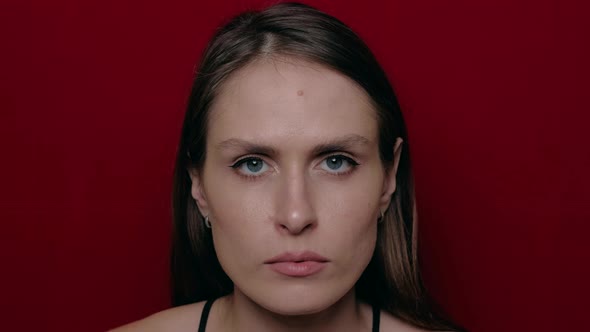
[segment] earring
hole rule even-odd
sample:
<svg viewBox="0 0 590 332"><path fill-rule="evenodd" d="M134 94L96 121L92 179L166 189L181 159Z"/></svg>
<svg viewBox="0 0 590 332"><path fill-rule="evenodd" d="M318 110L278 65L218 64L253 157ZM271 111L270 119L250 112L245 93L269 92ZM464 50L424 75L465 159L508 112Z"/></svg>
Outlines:
<svg viewBox="0 0 590 332"><path fill-rule="evenodd" d="M384 213L381 209L380 212L380 218L378 219L378 223L381 223L383 221L384 215Z"/></svg>
<svg viewBox="0 0 590 332"><path fill-rule="evenodd" d="M209 216L206 216L204 220L204 222L207 228L211 228L211 224L209 220Z"/></svg>

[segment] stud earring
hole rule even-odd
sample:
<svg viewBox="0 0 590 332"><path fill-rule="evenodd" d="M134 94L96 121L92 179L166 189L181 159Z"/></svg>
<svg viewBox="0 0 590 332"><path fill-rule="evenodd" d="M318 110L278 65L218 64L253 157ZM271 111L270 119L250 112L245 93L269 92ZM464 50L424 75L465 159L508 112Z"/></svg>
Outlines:
<svg viewBox="0 0 590 332"><path fill-rule="evenodd" d="M383 220L384 216L384 213L381 209L380 212L380 219L379 217L378 221L380 224Z"/></svg>
<svg viewBox="0 0 590 332"><path fill-rule="evenodd" d="M209 216L206 216L204 220L204 222L207 228L211 228L211 224L209 220Z"/></svg>

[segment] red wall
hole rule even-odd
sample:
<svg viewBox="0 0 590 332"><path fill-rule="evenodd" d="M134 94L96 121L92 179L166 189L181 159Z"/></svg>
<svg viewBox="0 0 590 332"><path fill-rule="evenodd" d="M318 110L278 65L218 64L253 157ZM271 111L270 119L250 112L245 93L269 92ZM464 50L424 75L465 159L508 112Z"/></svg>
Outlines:
<svg viewBox="0 0 590 332"><path fill-rule="evenodd" d="M461 1L457 0L363 1L348 4L326 0L308 2L344 20L364 37L390 75L404 109L409 125L417 183L423 264L428 286L445 309L472 331L582 331L589 292L588 249L590 142L588 137L589 39L588 12L573 0L501 0ZM194 67L203 46L215 27L227 16L265 1L227 1L223 4L202 4L197 1L21 1L13 0L0 3L0 218L2 331L100 331L168 307L168 253L170 221L170 183L176 144Z"/></svg>

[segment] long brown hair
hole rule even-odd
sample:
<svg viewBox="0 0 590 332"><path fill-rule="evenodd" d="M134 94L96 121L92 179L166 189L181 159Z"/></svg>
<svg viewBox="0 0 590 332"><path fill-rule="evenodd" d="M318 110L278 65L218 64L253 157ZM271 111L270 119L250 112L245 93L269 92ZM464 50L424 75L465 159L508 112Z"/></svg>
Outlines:
<svg viewBox="0 0 590 332"><path fill-rule="evenodd" d="M397 187L383 221L379 225L376 249L371 261L355 286L358 299L375 305L414 325L430 329L461 330L432 310L432 304L424 289L420 276L417 258L416 221L414 207L414 188L410 164L408 141L405 124L394 92L384 72L367 46L350 28L335 18L306 5L295 3L282 3L258 12L246 12L235 17L218 30L206 48L197 72L187 106L174 174L173 215L174 220L171 257L172 287L172 301L174 306L225 296L233 291L233 283L222 269L216 256L211 234L205 227L202 218L191 195L191 184L188 169L200 169L206 157L207 122L209 109L220 87L232 73L260 57L283 56L302 59L323 65L346 75L363 88L370 97L378 116L380 157L386 167L394 161L393 148L397 137L404 139L396 178Z"/></svg>

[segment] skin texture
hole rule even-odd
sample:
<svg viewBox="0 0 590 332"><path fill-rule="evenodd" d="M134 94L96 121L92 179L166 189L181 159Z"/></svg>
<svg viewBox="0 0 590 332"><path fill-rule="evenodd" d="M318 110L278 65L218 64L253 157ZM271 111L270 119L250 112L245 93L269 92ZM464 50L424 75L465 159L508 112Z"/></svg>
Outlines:
<svg viewBox="0 0 590 332"><path fill-rule="evenodd" d="M369 98L363 90L344 75L319 65L290 59L265 58L254 62L236 72L224 83L210 111L205 162L202 169L191 171L192 188L191 193L203 215L209 217L216 252L222 267L235 284L235 290L232 294L216 301L209 317L207 331L371 331L371 307L355 300L354 285L369 262L375 249L379 214L385 211L396 186L395 175L401 150L399 138L394 149L396 159L390 169L384 169L379 156L377 118ZM120 331L147 330L167 330L182 331L196 328L203 302L164 311L125 327ZM306 277L289 277L271 270L265 261L283 252L300 252L309 250L323 256L329 260L320 272ZM381 331L418 331L388 314L382 314Z"/></svg>

